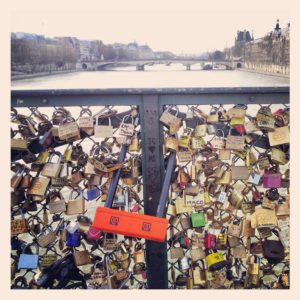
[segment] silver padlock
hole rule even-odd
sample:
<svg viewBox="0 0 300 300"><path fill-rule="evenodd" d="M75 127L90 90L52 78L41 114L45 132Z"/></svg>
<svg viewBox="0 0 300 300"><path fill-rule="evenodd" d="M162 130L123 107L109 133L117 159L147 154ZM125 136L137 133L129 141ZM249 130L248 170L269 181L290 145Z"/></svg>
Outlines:
<svg viewBox="0 0 300 300"><path fill-rule="evenodd" d="M72 234L77 230L79 229L79 223L74 221L70 221L70 223L66 226L66 230L71 234Z"/></svg>
<svg viewBox="0 0 300 300"><path fill-rule="evenodd" d="M189 258L185 256L181 258L178 261L179 266L180 270L184 271L185 270L189 269L190 265L189 264Z"/></svg>
<svg viewBox="0 0 300 300"><path fill-rule="evenodd" d="M286 227L280 228L279 233L279 238L281 242L285 248L289 248L290 246L290 229L287 225Z"/></svg>
<svg viewBox="0 0 300 300"><path fill-rule="evenodd" d="M208 124L207 127L207 131L209 135L213 135L216 134L216 130L214 125L212 124Z"/></svg>
<svg viewBox="0 0 300 300"><path fill-rule="evenodd" d="M223 204L224 205L228 200L228 196L226 192L225 193L224 188L225 187L221 188L221 190L217 198L217 201Z"/></svg>

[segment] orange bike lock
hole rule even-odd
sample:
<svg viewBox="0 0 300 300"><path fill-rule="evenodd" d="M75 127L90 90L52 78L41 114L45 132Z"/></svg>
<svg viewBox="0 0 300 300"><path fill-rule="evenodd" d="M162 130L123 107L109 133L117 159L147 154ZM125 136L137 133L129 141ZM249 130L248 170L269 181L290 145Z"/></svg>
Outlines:
<svg viewBox="0 0 300 300"><path fill-rule="evenodd" d="M157 210L156 216L147 215L127 212L114 209L111 208L118 183L120 175L121 169L115 171L110 185L107 198L105 203L105 207L98 207L94 218L93 227L105 232L120 234L127 236L147 239L159 242L163 242L165 240L168 223L168 219L164 218L166 204L168 200L168 195L171 178L174 169L176 158L176 153L171 153L169 157L159 203ZM127 151L126 146L122 145L119 156L119 162L123 162Z"/></svg>

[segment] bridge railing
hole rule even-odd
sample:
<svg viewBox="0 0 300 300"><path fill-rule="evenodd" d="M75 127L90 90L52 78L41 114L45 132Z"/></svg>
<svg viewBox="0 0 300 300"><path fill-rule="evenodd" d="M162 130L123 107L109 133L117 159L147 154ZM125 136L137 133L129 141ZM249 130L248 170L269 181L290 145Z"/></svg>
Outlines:
<svg viewBox="0 0 300 300"><path fill-rule="evenodd" d="M165 135L164 128L159 119L164 110L171 105L179 106L179 116L187 121L188 110L192 107L197 107L209 114L212 107L227 107L237 104L245 104L253 108L252 113L257 112L257 108L263 105L285 106L289 104L289 87L250 87L248 88L194 88L130 89L90 89L56 90L15 90L11 92L11 106L16 109L41 108L74 107L78 110L82 107L112 106L117 107L121 106L129 108L133 106L137 108L139 112L143 178L142 176L144 214L155 215L157 207L165 171L164 166L164 151L163 147ZM160 243L145 241L147 272L147 284L149 288L172 288L177 287L170 275L171 270L174 266L174 262L168 261L169 249L167 242ZM255 147L259 150L262 144L266 143L263 135L256 138ZM119 115L119 121L113 124L116 129L125 113Z"/></svg>

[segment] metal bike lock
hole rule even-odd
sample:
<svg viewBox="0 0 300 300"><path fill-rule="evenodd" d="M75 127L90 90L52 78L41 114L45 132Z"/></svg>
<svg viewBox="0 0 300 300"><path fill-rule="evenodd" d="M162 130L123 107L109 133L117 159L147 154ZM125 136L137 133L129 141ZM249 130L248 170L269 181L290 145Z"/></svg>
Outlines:
<svg viewBox="0 0 300 300"><path fill-rule="evenodd" d="M168 160L165 176L158 206L156 216L152 216L116 210L111 208L120 176L120 169L114 172L108 193L108 196L104 207L98 207L94 218L93 227L105 232L120 234L127 236L147 239L159 242L165 242L166 234L168 224L168 220L164 218L166 209L166 204L168 200L168 193L172 174L176 160L176 153L171 153ZM126 146L122 145L119 156L119 162L123 162L126 154Z"/></svg>

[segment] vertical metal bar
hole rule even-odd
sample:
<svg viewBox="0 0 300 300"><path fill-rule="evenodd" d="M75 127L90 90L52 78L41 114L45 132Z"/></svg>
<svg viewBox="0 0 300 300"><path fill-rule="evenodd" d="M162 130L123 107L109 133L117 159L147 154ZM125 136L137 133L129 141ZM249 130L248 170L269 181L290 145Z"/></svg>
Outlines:
<svg viewBox="0 0 300 300"><path fill-rule="evenodd" d="M143 95L140 113L141 117L142 148L143 154L143 175L144 197L144 206L145 214L155 216L157 212L162 184L161 159L160 134L159 111L159 99L157 94L155 95ZM161 243L150 241L146 241L146 259L147 267L148 289L168 289L167 255L167 246L166 242Z"/></svg>
<svg viewBox="0 0 300 300"><path fill-rule="evenodd" d="M177 153L173 152L169 155L167 166L164 179L159 202L156 215L159 217L165 217L166 209L166 204L169 199L168 198L169 191L171 180L172 175L176 161L176 154Z"/></svg>
<svg viewBox="0 0 300 300"><path fill-rule="evenodd" d="M110 208L112 207L112 205L114 198L116 190L118 183L120 177L121 169L119 169L114 172L111 183L109 187L107 198L105 202L105 207ZM119 155L118 161L120 162L124 162L127 150L127 146L124 144L122 144Z"/></svg>

